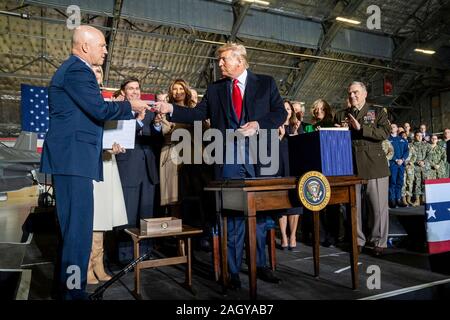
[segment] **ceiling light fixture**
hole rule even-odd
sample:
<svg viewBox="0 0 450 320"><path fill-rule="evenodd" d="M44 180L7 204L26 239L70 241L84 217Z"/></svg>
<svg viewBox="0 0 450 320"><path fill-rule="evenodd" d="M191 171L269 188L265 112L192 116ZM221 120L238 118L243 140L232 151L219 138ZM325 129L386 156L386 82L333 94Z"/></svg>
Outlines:
<svg viewBox="0 0 450 320"><path fill-rule="evenodd" d="M339 21L348 23L356 25L358 25L362 22L355 20L342 17L336 17L336 20Z"/></svg>
<svg viewBox="0 0 450 320"><path fill-rule="evenodd" d="M417 48L413 50L416 52L417 52L425 54L432 55L436 53L434 50L430 50L426 49Z"/></svg>
<svg viewBox="0 0 450 320"><path fill-rule="evenodd" d="M270 5L270 2L269 1L257 0L243 0L241 1L254 4L258 4L261 5L266 6Z"/></svg>

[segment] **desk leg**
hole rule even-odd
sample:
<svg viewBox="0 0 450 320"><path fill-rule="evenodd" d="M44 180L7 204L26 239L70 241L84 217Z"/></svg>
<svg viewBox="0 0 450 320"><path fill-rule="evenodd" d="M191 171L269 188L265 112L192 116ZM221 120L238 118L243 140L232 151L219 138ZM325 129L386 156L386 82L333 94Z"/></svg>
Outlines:
<svg viewBox="0 0 450 320"><path fill-rule="evenodd" d="M270 264L272 271L275 271L276 267L276 255L275 236L275 229L271 228L273 229L268 230L267 233L267 243L269 250L269 258Z"/></svg>
<svg viewBox="0 0 450 320"><path fill-rule="evenodd" d="M353 185L349 187L350 198L351 214L351 238L352 240L350 254L350 259L352 278L352 287L355 291L358 287L358 254L359 254L357 246L357 219L356 196L356 187L357 186Z"/></svg>
<svg viewBox="0 0 450 320"><path fill-rule="evenodd" d="M225 290L228 286L229 277L228 274L227 250L227 219L226 217L222 217L221 240L221 248L222 276L222 285L224 289Z"/></svg>
<svg viewBox="0 0 450 320"><path fill-rule="evenodd" d="M248 191L247 196L247 205L245 214L247 219L247 223L246 224L247 228L246 233L247 241L249 249L249 260L248 265L249 273L250 299L256 299L257 295L257 290L256 267L256 206L254 196L254 194Z"/></svg>
<svg viewBox="0 0 450 320"><path fill-rule="evenodd" d="M191 238L189 237L184 239L184 244L185 244L187 260L186 273L185 281L186 281L185 285L190 289L192 289L192 275L191 256Z"/></svg>
<svg viewBox="0 0 450 320"><path fill-rule="evenodd" d="M212 244L213 250L212 254L213 264L215 279L216 282L219 282L220 278L220 240L218 235L214 234L212 237Z"/></svg>
<svg viewBox="0 0 450 320"><path fill-rule="evenodd" d="M316 278L319 277L319 273L320 251L320 218L319 216L320 212L318 211L313 211L313 225L314 239L313 247L314 269L314 275Z"/></svg>
<svg viewBox="0 0 450 320"><path fill-rule="evenodd" d="M216 208L216 225L213 229L212 240L212 249L213 247L212 255L212 259L215 278L215 281L218 282L221 280L221 264L220 266L221 260L221 248L220 243L223 230L221 230L222 220L220 203L221 201L219 194L219 192L215 192Z"/></svg>
<svg viewBox="0 0 450 320"><path fill-rule="evenodd" d="M134 269L135 285L135 293L138 295L140 295L140 263L137 263ZM139 241L138 239L134 240L133 238L134 246L134 258L135 260L139 258L140 254Z"/></svg>

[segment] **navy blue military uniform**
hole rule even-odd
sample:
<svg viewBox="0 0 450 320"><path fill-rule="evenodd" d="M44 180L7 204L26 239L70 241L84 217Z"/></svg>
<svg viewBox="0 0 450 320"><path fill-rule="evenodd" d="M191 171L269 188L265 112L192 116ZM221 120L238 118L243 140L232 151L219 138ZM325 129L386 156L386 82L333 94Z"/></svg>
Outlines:
<svg viewBox="0 0 450 320"><path fill-rule="evenodd" d="M389 162L390 169L391 175L389 181L389 201L393 203L397 203L401 198L401 191L403 184L404 178L405 164L405 160L409 154L408 141L399 136L395 136L395 137L391 135L388 139L391 143L394 150L394 154L392 158ZM400 158L404 162L400 165L397 164L396 160L400 160Z"/></svg>

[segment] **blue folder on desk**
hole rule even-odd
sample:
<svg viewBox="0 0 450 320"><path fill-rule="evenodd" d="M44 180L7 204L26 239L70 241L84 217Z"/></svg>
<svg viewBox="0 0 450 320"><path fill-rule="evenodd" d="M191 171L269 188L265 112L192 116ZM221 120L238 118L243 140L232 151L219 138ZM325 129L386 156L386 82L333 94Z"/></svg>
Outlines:
<svg viewBox="0 0 450 320"><path fill-rule="evenodd" d="M309 171L315 170L320 172L327 176L340 176L353 175L353 162L351 140L350 131L334 128L325 128L318 131L288 137L289 145L289 158L290 172L291 176L300 176Z"/></svg>

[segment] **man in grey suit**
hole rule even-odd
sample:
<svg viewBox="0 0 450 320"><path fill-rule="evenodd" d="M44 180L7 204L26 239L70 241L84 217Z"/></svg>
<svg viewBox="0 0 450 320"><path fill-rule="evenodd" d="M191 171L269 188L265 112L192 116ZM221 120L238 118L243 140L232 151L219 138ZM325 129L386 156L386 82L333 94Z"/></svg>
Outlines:
<svg viewBox="0 0 450 320"><path fill-rule="evenodd" d="M362 225L362 215L361 186L358 186L357 195L358 228L358 246L361 251L368 241L373 247L373 254L378 257L383 253L383 249L387 247L387 242L389 222L388 207L388 194L389 170L385 156L382 147L382 141L388 137L390 130L390 125L386 111L381 108L371 105L366 102L367 92L365 85L361 82L352 82L348 88L348 97L350 106L348 108L338 111L335 116L335 122L336 126L348 126L351 132L353 153L356 169L356 173L359 177L368 181L367 186L363 186L364 194L368 201L368 213L370 233L367 242Z"/></svg>

